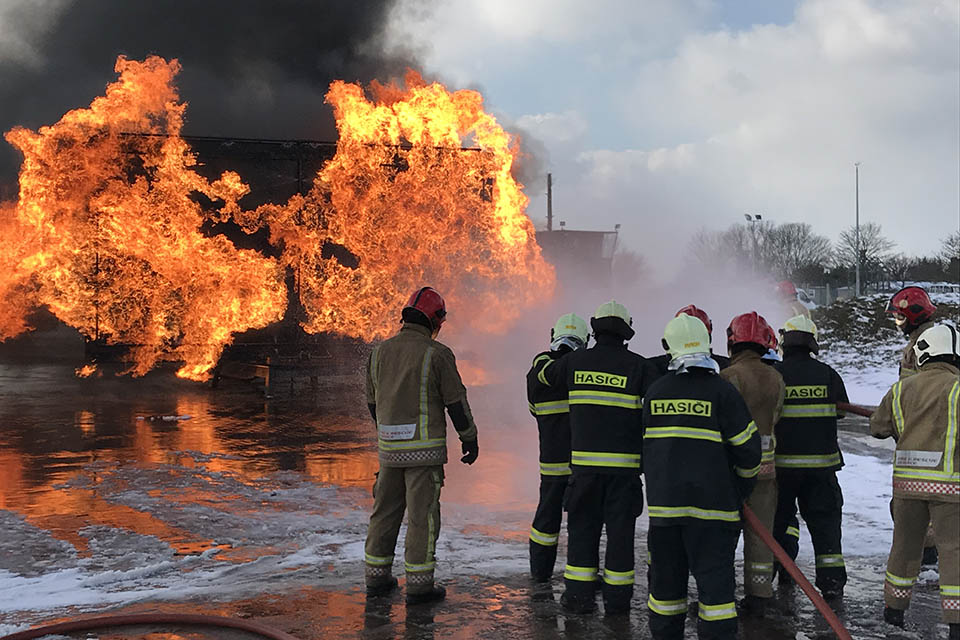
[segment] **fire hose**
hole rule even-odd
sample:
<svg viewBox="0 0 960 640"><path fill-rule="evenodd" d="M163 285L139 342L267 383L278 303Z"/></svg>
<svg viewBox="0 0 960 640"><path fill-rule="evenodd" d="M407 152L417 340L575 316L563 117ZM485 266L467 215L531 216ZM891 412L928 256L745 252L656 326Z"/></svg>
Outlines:
<svg viewBox="0 0 960 640"><path fill-rule="evenodd" d="M806 578L791 558L776 541L771 534L747 505L743 505L743 515L747 524L761 539L774 554L776 558L795 581L822 615L836 635L841 640L853 640L850 635L834 612L813 586Z"/></svg>
<svg viewBox="0 0 960 640"><path fill-rule="evenodd" d="M123 626L169 624L239 629L272 640L299 640L294 636L256 622L241 619L195 614L147 613L145 614L135 614L92 617L72 620L65 622L36 627L0 637L0 640L30 640L47 635L72 633L94 629Z"/></svg>
<svg viewBox="0 0 960 640"><path fill-rule="evenodd" d="M843 402L837 402L836 405L838 410L844 411L866 417L870 417L874 412L875 409L855 404Z"/></svg>

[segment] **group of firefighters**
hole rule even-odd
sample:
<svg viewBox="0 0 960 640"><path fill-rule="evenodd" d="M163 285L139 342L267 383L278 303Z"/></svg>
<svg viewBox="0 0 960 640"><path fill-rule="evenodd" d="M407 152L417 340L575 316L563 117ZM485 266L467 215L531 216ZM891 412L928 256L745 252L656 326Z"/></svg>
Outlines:
<svg viewBox="0 0 960 640"><path fill-rule="evenodd" d="M539 426L540 499L530 532L530 573L535 582L549 582L554 572L563 511L567 512L567 550L561 606L572 613L591 613L600 594L606 615L629 613L633 594L635 522L644 507L644 484L649 522L647 544L649 625L654 638L681 638L688 609L687 586L691 573L697 584L698 633L701 638L735 638L738 612L762 614L770 609L775 575L782 589L792 581L754 530L741 526L745 504L793 559L799 550L798 507L814 544L817 587L828 601L840 598L847 578L841 545L842 494L836 473L844 464L837 440L838 403L848 403L843 381L834 369L818 360L817 328L805 307L798 305L778 333L753 311L733 318L726 331L729 359L711 352L712 321L694 304L680 309L663 330L664 356L646 359L626 348L634 333L631 315L620 302L602 303L587 323L573 312L560 317L551 331L549 349L537 355L527 375L527 400ZM401 522L406 510L405 569L408 606L443 599L446 591L434 582L435 547L440 525L439 499L447 457L445 411L460 437L464 463L472 464L478 457L477 430L452 351L435 339L447 315L444 300L427 286L414 293L402 311L402 330L373 349L367 370L367 403L377 427L380 465L365 550L367 597L387 596L399 586L391 570ZM894 464L893 541L886 574L884 620L900 627L924 554L929 523L939 552L941 601L951 640L960 640L960 469L957 444L960 349L955 328L931 322L935 308L923 288L909 286L893 296L887 309L910 340L902 358L900 376L870 420L874 436L898 440ZM735 602L735 554L741 530L744 535L744 600ZM605 530L606 546L601 570L600 539ZM783 291L796 302L796 291L785 283Z"/></svg>

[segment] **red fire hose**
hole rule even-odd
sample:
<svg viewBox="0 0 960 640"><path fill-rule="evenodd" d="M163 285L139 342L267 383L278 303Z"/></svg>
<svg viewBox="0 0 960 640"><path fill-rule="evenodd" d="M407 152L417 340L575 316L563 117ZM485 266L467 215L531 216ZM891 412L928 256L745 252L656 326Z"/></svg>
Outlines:
<svg viewBox="0 0 960 640"><path fill-rule="evenodd" d="M37 627L0 637L0 640L29 640L52 634L63 634L94 629L101 629L109 627L163 624L176 624L238 629L273 640L299 640L294 636L253 621L224 617L194 614L149 613L108 616L100 616L73 620L65 622Z"/></svg>
<svg viewBox="0 0 960 640"><path fill-rule="evenodd" d="M850 635L834 612L813 586L805 577L790 557L776 541L771 534L747 505L743 505L743 513L745 521L750 527L773 552L777 559L824 617L831 628L840 640L853 640Z"/></svg>
<svg viewBox="0 0 960 640"><path fill-rule="evenodd" d="M874 413L875 409L859 405L842 402L837 402L836 405L838 410L849 412L869 418Z"/></svg>

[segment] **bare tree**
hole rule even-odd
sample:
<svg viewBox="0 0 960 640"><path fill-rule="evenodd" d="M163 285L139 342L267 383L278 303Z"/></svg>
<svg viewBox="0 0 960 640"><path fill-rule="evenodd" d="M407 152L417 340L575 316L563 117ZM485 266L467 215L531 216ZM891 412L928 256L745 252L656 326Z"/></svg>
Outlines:
<svg viewBox="0 0 960 640"><path fill-rule="evenodd" d="M955 261L960 261L960 231L954 231L943 240L939 257L945 264L948 268Z"/></svg>
<svg viewBox="0 0 960 640"><path fill-rule="evenodd" d="M619 248L613 257L612 270L613 282L614 286L619 288L630 286L648 274L648 266L646 258L641 254L629 249Z"/></svg>
<svg viewBox="0 0 960 640"><path fill-rule="evenodd" d="M884 264L888 276L892 279L899 282L901 288L905 286L906 281L908 278L908 274L916 262L901 253L888 257Z"/></svg>
<svg viewBox="0 0 960 640"><path fill-rule="evenodd" d="M811 225L804 223L785 223L771 228L765 239L764 252L773 273L780 277L794 279L797 273L811 266L827 266L833 258L833 248L829 239L813 232Z"/></svg>
<svg viewBox="0 0 960 640"><path fill-rule="evenodd" d="M869 222L860 226L860 234L859 253L861 272L861 279L865 286L882 281L883 273L883 264L890 255L895 243L886 238L883 234L881 224ZM857 254L856 231L854 227L850 227L841 232L835 256L839 265L851 269L855 268L857 261Z"/></svg>

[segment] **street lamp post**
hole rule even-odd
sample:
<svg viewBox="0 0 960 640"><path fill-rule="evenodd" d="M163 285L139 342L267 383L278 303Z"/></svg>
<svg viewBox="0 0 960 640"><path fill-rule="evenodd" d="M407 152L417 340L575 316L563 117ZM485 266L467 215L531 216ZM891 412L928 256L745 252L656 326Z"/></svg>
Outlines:
<svg viewBox="0 0 960 640"><path fill-rule="evenodd" d="M859 170L860 162L855 162L855 251L856 255L855 268L855 293L856 297L860 297L861 293L861 254L860 241L859 218Z"/></svg>
<svg viewBox="0 0 960 640"><path fill-rule="evenodd" d="M754 275L757 273L757 258L758 250L755 227L754 224L762 220L762 214L743 214L748 223L751 231L752 243L752 262Z"/></svg>

